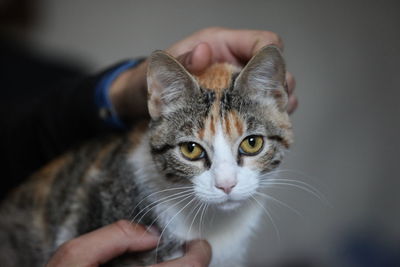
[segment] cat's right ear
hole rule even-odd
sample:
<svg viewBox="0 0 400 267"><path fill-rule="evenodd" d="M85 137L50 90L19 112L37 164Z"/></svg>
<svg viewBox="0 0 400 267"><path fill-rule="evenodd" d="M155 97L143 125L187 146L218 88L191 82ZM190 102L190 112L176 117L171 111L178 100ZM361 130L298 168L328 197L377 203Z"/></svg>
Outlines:
<svg viewBox="0 0 400 267"><path fill-rule="evenodd" d="M180 106L180 101L182 101L186 95L194 90L198 89L198 85L192 75L188 73L184 67L174 58L163 51L157 50L152 53L149 59L147 74L148 98L148 107L150 116L154 120L158 119L163 114L170 112Z"/></svg>
<svg viewBox="0 0 400 267"><path fill-rule="evenodd" d="M285 112L288 99L287 93L285 91L285 75L286 73L284 60L279 49L274 46L265 46L259 50L247 64L236 79L234 89L239 90L239 92L243 92L254 100L263 102L264 103L274 103L281 112Z"/></svg>

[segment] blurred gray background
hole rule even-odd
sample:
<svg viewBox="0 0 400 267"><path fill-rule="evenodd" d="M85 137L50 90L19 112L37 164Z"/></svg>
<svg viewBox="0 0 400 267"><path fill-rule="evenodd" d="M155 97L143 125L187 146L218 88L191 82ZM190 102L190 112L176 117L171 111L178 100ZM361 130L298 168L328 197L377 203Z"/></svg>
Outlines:
<svg viewBox="0 0 400 267"><path fill-rule="evenodd" d="M400 177L398 173L399 158L400 114L399 66L400 62L400 6L398 1L213 1L209 0L197 1L172 0L168 1L50 0L38 1L36 22L26 37L42 51L83 63L94 72L106 67L122 59L147 55L156 49L164 49L198 29L210 26L222 26L234 28L264 29L276 32L283 38L288 69L295 75L297 82L296 90L301 105L292 117L295 131L295 143L283 166L282 178L298 180L318 189L328 203L303 189L292 186L276 186L267 192L299 212L301 216L279 203L270 200L265 204L272 214L280 235L280 241L270 221L266 216L263 224L254 236L248 259L248 266L294 266L290 262L313 262L317 266L352 266L345 257L350 243L361 238L363 244L370 244L386 251L400 249Z"/></svg>

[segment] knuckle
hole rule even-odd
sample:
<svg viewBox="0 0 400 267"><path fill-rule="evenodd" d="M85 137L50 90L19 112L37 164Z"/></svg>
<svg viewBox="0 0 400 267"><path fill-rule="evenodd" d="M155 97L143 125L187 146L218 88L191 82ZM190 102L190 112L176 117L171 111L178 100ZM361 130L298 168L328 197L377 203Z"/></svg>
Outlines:
<svg viewBox="0 0 400 267"><path fill-rule="evenodd" d="M60 254L64 256L65 257L74 257L77 252L77 249L78 245L76 240L74 239L71 240L66 242L60 246L58 250Z"/></svg>
<svg viewBox="0 0 400 267"><path fill-rule="evenodd" d="M131 223L126 220L120 220L116 222L115 225L125 236L130 237L132 236L132 230L133 228Z"/></svg>
<svg viewBox="0 0 400 267"><path fill-rule="evenodd" d="M283 41L282 39L277 33L269 31L264 31L262 32L261 33L262 37L269 41L270 42L279 46L283 46Z"/></svg>

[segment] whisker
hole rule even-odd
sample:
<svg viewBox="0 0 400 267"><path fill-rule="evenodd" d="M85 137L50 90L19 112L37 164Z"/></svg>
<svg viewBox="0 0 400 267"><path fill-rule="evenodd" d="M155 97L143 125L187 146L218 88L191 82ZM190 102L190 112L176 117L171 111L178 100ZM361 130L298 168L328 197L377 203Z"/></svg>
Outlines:
<svg viewBox="0 0 400 267"><path fill-rule="evenodd" d="M254 193L260 196L264 197L268 199L270 199L276 202L289 209L297 215L303 219L305 219L303 215L297 210L293 208L284 202L277 199L276 198L264 193L258 192L256 192Z"/></svg>
<svg viewBox="0 0 400 267"><path fill-rule="evenodd" d="M193 188L190 186L186 186L182 187L179 187L169 188L162 190L154 192L145 197L140 201L136 204L136 205L132 210L132 211L129 216L130 217L132 216L136 208L140 206L140 204L148 198L156 194L162 193L175 190L189 189Z"/></svg>
<svg viewBox="0 0 400 267"><path fill-rule="evenodd" d="M202 232L201 227L203 223L202 223L204 218L203 216L206 212L209 206L208 202L207 204L206 202L200 217L199 230L199 236L202 240ZM207 253L203 246L202 247L203 252L206 256Z"/></svg>
<svg viewBox="0 0 400 267"><path fill-rule="evenodd" d="M163 230L162 230L159 238L157 243L156 250L156 260L157 262L158 248L159 246L163 235L166 230L171 222L175 219L175 217L179 215L183 210L195 200L195 198L194 198L191 200L175 214L167 223L163 228Z"/></svg>
<svg viewBox="0 0 400 267"><path fill-rule="evenodd" d="M263 209L265 213L268 217L272 224L277 236L278 243L282 242L281 241L280 233L269 211L258 201L255 197L251 196L259 206Z"/></svg>
<svg viewBox="0 0 400 267"><path fill-rule="evenodd" d="M202 232L201 227L203 219L204 214L208 206L208 203L205 203L205 204L202 211L200 216L199 229L199 237L202 238Z"/></svg>
<svg viewBox="0 0 400 267"><path fill-rule="evenodd" d="M200 211L203 205L205 205L205 203L199 202L193 210L196 210L196 212L194 216L193 217L192 221L188 230L188 234L185 236L187 237L190 233L196 218ZM188 241L188 238L186 238L187 239Z"/></svg>
<svg viewBox="0 0 400 267"><path fill-rule="evenodd" d="M293 179L279 178L272 178L274 179L261 180L264 182L276 182L274 181L283 182L288 182L297 183L305 186L311 190L312 190L316 193L322 196L323 194L315 187L305 182Z"/></svg>
<svg viewBox="0 0 400 267"><path fill-rule="evenodd" d="M182 202L190 198L193 195L189 195L189 196L184 197L185 198L181 200L176 203L175 203L170 206L165 210L163 210L150 224L146 227L148 228L152 227L155 222L159 219L162 214L162 213L166 212L174 207L178 205ZM143 233L139 239L142 238L145 233ZM180 196L182 197L184 196ZM154 208L153 206L152 208Z"/></svg>
<svg viewBox="0 0 400 267"><path fill-rule="evenodd" d="M185 196L189 194L191 194L194 192L191 190L187 190L185 191L176 193L162 198L150 203L138 212L135 216L131 221L132 222L134 222L137 217L143 212L145 212L138 221L139 223L145 215L152 209L156 206L160 204L162 204ZM152 206L150 209L148 208L151 206Z"/></svg>
<svg viewBox="0 0 400 267"><path fill-rule="evenodd" d="M138 221L139 224L142 219L143 219L145 215L149 213L151 210L159 205L175 200L182 198L183 198L176 203L168 207L166 210L162 211L162 213L167 211L174 207L180 203L191 197L194 194L191 192L186 192L185 194L178 196L173 197L168 199L161 202L158 202L144 213L140 218ZM156 222L161 215L160 213L152 222L149 226L150 227Z"/></svg>
<svg viewBox="0 0 400 267"><path fill-rule="evenodd" d="M331 205L327 199L323 196L316 192L315 192L311 189L304 186L293 183L277 182L267 181L269 182L265 182L261 184L263 185L270 186L281 185L285 185L290 186L301 189L309 193L320 200L322 202L329 206L331 206Z"/></svg>

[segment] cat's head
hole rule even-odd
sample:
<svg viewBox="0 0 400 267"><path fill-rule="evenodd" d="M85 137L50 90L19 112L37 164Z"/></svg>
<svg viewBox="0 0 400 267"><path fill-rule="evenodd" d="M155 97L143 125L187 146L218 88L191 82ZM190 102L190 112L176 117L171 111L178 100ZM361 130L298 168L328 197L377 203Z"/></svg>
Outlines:
<svg viewBox="0 0 400 267"><path fill-rule="evenodd" d="M241 71L232 65L222 64L215 65L200 76L193 76L175 59L163 51L154 51L149 60L148 75L148 105L151 118L150 137L150 145L154 161L169 184L188 185L192 186L198 199L224 209L233 209L252 197L260 188L262 176L274 169L280 164L283 154L292 141L291 125L286 111L287 95L284 89L285 79L285 65L279 49L270 45L260 50Z"/></svg>

